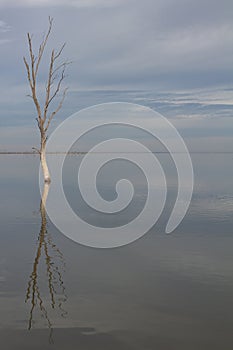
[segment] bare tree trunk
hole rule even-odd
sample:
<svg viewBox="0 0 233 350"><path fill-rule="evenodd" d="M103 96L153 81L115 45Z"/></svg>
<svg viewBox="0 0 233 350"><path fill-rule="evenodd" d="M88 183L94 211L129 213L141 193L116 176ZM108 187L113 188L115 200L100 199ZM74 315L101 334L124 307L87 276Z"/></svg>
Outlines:
<svg viewBox="0 0 233 350"><path fill-rule="evenodd" d="M50 183L51 181L50 175L46 159L46 137L45 139L42 135L41 139L41 143L40 156L42 170L44 178L44 182L46 183Z"/></svg>
<svg viewBox="0 0 233 350"><path fill-rule="evenodd" d="M41 151L40 156L41 164L44 178L44 182L46 183L50 183L51 181L49 170L47 164L46 157L45 146Z"/></svg>

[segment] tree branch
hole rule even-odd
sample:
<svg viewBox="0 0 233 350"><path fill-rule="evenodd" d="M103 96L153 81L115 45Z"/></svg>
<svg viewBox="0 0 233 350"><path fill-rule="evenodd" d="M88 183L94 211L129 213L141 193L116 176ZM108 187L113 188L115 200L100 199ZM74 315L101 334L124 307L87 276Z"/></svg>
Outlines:
<svg viewBox="0 0 233 350"><path fill-rule="evenodd" d="M34 147L32 147L33 151L34 149L39 155L41 152L38 148Z"/></svg>
<svg viewBox="0 0 233 350"><path fill-rule="evenodd" d="M46 89L46 96L44 110L44 115L43 119L45 123L47 116L47 112L49 104L50 98L50 94L52 82L52 77L54 62L54 58L55 52L53 48L51 55L50 62L48 77L48 79Z"/></svg>
<svg viewBox="0 0 233 350"><path fill-rule="evenodd" d="M61 54L66 44L65 42L61 47L57 54L55 55L54 60L57 60Z"/></svg>
<svg viewBox="0 0 233 350"><path fill-rule="evenodd" d="M49 15L49 27L45 37L42 41L42 43L40 45L38 52L38 57L36 65L35 74L37 75L41 59L43 55L44 51L46 45L51 32L53 21L53 17L52 19Z"/></svg>
<svg viewBox="0 0 233 350"><path fill-rule="evenodd" d="M54 117L59 111L62 107L64 100L66 96L67 90L68 92L68 88L65 88L63 92L62 98L61 99L56 110L53 111L48 119L47 125L46 126L44 130L45 130L46 133L48 129L51 122Z"/></svg>
<svg viewBox="0 0 233 350"><path fill-rule="evenodd" d="M31 77L31 73L30 70L29 65L25 57L23 57L24 63L26 67L28 80L30 85L31 91L33 88Z"/></svg>

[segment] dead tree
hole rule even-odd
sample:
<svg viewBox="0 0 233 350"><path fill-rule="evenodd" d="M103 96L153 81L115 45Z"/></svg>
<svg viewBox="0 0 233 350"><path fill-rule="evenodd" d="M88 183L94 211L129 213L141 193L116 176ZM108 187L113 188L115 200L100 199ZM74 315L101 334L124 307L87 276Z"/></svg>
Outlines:
<svg viewBox="0 0 233 350"><path fill-rule="evenodd" d="M67 87L63 90L60 96L63 81L65 77L65 71L69 62L58 63L61 55L66 44L63 44L59 50L52 49L50 56L47 81L45 83L45 96L43 104L39 100L37 89L38 85L38 74L42 58L51 33L53 22L53 18L49 17L49 27L35 55L32 43L32 35L27 32L27 37L29 53L29 61L23 56L24 63L26 68L27 76L31 92L30 96L34 103L37 115L36 119L40 134L40 149L34 148L40 155L42 169L45 182L50 183L51 181L50 175L46 160L46 146L48 135L48 129L51 122L62 106L67 92Z"/></svg>

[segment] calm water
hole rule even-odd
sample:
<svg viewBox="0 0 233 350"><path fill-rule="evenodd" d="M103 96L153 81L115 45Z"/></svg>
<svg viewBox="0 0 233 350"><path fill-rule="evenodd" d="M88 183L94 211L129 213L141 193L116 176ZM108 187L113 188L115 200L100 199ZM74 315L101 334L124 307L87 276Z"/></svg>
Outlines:
<svg viewBox="0 0 233 350"><path fill-rule="evenodd" d="M60 233L40 209L40 199L38 183L38 158L34 156L0 156L0 191L1 195L0 208L1 229L0 236L0 338L5 350L48 349L111 349L206 350L220 349L229 350L233 348L233 300L233 237L232 233L233 215L233 154L197 154L192 154L195 177L194 193L190 208L184 220L172 234L166 235L164 230L176 193L176 180L174 169L169 166L169 157L165 154L159 155L161 161L169 170L168 182L169 187L167 204L157 224L143 237L130 245L115 249L92 249L73 242ZM74 210L94 223L101 226L114 224L115 217L99 216L80 203L80 195L77 191L72 170L80 160L81 156L69 156L64 174L64 190ZM136 184L136 198L133 205L120 219L125 222L133 217L143 205L145 194L142 174L130 168L126 170ZM119 163L111 171L106 168L105 175L99 177L100 192L107 198L111 199L114 182L122 168Z"/></svg>

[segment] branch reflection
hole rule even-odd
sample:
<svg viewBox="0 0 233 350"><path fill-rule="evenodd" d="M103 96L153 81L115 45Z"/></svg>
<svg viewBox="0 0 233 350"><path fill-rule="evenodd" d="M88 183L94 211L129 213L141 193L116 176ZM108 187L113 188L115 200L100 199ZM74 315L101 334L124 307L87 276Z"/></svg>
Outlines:
<svg viewBox="0 0 233 350"><path fill-rule="evenodd" d="M48 196L50 184L45 183L40 205L41 223L40 232L39 232L37 249L32 270L28 283L25 302L30 302L31 304L28 323L28 328L30 331L35 323L34 318L34 314L36 310L36 306L39 307L40 314L46 321L47 326L50 330L50 340L52 343L52 336L53 326L49 314L49 308L54 310L57 308L61 317L66 317L67 313L63 307L63 306L67 299L66 291L63 280L63 274L65 270L65 264L63 255L56 245L53 241L51 236L48 232L47 228L46 201ZM45 303L40 289L41 283L39 282L43 282L46 276L49 298L49 302ZM41 272L41 264L43 268L43 256L44 260L45 273L41 277L39 274L39 269Z"/></svg>

